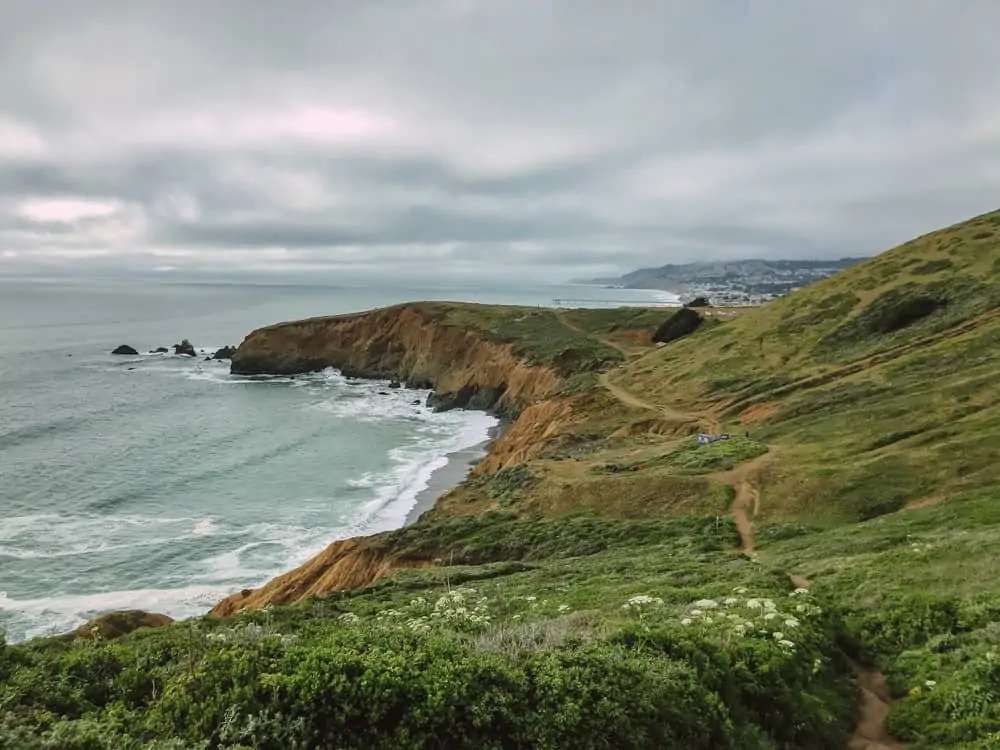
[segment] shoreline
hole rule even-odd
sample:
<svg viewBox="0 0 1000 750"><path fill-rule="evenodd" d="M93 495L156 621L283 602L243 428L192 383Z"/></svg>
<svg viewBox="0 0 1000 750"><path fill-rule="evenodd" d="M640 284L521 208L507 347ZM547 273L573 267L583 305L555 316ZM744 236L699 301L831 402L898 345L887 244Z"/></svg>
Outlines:
<svg viewBox="0 0 1000 750"><path fill-rule="evenodd" d="M438 499L464 481L475 467L486 457L492 444L501 437L507 426L506 422L501 421L498 425L490 428L488 438L482 442L466 448L446 454L447 463L434 471L428 481L428 486L418 494L414 505L409 511L401 528L415 524L424 513L432 509Z"/></svg>

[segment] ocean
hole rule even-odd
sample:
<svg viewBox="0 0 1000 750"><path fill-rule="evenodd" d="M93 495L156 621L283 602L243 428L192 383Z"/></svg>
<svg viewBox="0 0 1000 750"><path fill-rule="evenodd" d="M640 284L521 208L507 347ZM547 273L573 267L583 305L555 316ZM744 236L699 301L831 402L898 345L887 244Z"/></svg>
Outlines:
<svg viewBox="0 0 1000 750"><path fill-rule="evenodd" d="M511 288L372 286L277 284L0 279L0 626L9 642L66 632L104 610L137 608L181 618L201 614L231 592L258 585L300 564L336 539L401 527L449 455L483 443L497 420L483 413L459 411L435 414L424 406L427 391L389 390L383 382L349 381L333 370L294 377L230 376L228 362L204 359L222 345L237 344L253 328L285 320L355 311L421 298L549 306L556 298L629 299L638 304L671 299L663 293L545 285ZM189 338L202 355L195 358L145 352ZM120 343L135 347L139 357L110 355Z"/></svg>

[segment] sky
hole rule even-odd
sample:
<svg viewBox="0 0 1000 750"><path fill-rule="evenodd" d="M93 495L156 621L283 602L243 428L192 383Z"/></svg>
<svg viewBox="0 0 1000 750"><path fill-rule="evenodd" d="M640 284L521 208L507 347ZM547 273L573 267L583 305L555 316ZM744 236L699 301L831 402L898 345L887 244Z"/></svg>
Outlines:
<svg viewBox="0 0 1000 750"><path fill-rule="evenodd" d="M874 254L922 233L1000 207L1000 4L996 0L836 2L832 0L287 0L159 0L4 0L0 5L0 272L49 267L72 273L119 270L328 274L356 270L562 279L614 274L665 263L750 258L828 258Z"/></svg>

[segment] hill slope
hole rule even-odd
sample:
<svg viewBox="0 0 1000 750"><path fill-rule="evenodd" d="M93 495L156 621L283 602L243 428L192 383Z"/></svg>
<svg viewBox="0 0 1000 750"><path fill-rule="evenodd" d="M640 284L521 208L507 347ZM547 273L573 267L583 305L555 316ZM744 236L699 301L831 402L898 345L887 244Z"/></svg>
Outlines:
<svg viewBox="0 0 1000 750"><path fill-rule="evenodd" d="M995 212L918 239L721 326L702 331L627 364L613 375L611 381L662 408L678 405L709 411L733 429L749 428L763 441L781 447L782 461L767 478L774 497L764 513L855 520L895 509L926 496L991 484L1000 478L1000 469L992 459L1000 445L1000 391L994 386L1000 359L1000 215Z"/></svg>
<svg viewBox="0 0 1000 750"><path fill-rule="evenodd" d="M627 288L643 288L677 290L693 285L736 283L747 289L778 291L785 291L805 285L866 260L865 258L842 258L835 260L776 260L754 259L735 261L702 262L683 264L670 264L653 268L644 268L624 274L620 277L588 280L583 283L621 286Z"/></svg>

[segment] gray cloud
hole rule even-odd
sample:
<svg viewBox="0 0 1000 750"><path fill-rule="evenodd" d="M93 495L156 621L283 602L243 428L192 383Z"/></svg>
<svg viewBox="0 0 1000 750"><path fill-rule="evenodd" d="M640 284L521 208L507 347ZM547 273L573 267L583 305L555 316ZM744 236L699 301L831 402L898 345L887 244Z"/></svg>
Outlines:
<svg viewBox="0 0 1000 750"><path fill-rule="evenodd" d="M567 277L703 258L836 256L877 252L926 230L997 207L1000 184L1000 51L992 37L1000 12L993 1L886 0L876 4L799 3L792 0L609 3L597 0L426 0L404 3L297 0L279 5L231 0L115 3L96 0L7 0L0 9L0 271L31 261L91 266L273 269L435 265L481 273L497 266Z"/></svg>

